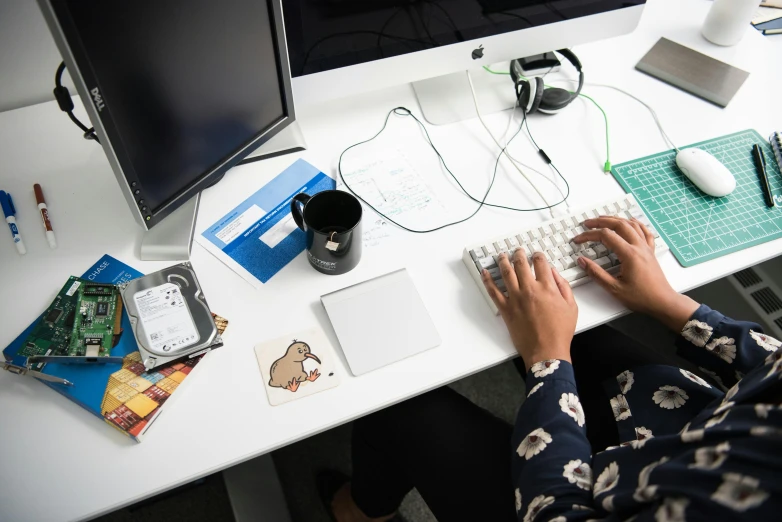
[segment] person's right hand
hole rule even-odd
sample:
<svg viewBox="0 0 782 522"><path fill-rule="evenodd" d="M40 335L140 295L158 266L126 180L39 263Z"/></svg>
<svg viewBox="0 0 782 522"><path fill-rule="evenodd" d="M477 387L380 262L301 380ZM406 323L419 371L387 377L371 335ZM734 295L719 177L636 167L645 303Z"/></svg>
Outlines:
<svg viewBox="0 0 782 522"><path fill-rule="evenodd" d="M598 241L614 252L620 260L620 271L616 277L611 275L593 261L585 257L580 257L577 262L593 279L628 308L634 311L644 313L656 318L675 331L680 331L698 307L698 303L688 297L678 293L670 286L655 256L654 236L644 225L636 220L629 220L613 217L601 217L587 220L583 223L590 229L574 238L574 242Z"/></svg>

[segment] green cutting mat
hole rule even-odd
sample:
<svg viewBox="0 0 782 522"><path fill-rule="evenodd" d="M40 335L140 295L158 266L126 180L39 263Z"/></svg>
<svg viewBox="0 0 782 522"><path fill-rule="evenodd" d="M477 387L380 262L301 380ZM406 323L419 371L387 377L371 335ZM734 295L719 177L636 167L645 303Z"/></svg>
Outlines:
<svg viewBox="0 0 782 522"><path fill-rule="evenodd" d="M614 166L611 172L625 190L633 194L682 266L689 267L752 246L782 237L782 207L767 208L751 153L752 146L757 143L763 147L766 156L768 177L778 205L782 205L782 179L768 142L753 129L740 132L690 145L708 151L725 165L736 176L737 186L734 192L724 198L715 198L702 193L677 169L675 162L676 151L671 150Z"/></svg>

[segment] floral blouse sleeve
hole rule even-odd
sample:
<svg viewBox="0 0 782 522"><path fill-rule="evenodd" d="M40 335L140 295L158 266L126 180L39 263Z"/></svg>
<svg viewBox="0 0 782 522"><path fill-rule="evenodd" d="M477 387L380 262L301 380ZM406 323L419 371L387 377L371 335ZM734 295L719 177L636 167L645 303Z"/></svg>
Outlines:
<svg viewBox="0 0 782 522"><path fill-rule="evenodd" d="M591 449L586 436L585 417L577 392L573 369L569 362L558 360L549 360L536 363L530 369L526 378L528 397L519 410L513 436L513 476L515 487L516 508L519 521L529 522L533 520L580 520L594 517L592 490Z"/></svg>
<svg viewBox="0 0 782 522"><path fill-rule="evenodd" d="M749 371L763 364L767 357L779 347L779 341L763 334L760 326L755 323L733 320L705 305L701 305L685 325L677 342L678 353L700 367L703 372L707 374L725 391L743 378Z"/></svg>

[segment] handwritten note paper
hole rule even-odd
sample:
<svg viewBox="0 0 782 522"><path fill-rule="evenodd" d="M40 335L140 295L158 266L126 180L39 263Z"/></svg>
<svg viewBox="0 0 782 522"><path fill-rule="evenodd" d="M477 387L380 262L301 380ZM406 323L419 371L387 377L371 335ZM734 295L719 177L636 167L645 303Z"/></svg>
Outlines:
<svg viewBox="0 0 782 522"><path fill-rule="evenodd" d="M352 190L380 212L404 226L418 230L433 228L449 221L449 214L424 178L412 165L401 151L393 150L385 154L359 158L351 161L343 170L343 177ZM396 233L400 229L365 206L364 246L368 247L375 246ZM338 186L342 183L339 179Z"/></svg>

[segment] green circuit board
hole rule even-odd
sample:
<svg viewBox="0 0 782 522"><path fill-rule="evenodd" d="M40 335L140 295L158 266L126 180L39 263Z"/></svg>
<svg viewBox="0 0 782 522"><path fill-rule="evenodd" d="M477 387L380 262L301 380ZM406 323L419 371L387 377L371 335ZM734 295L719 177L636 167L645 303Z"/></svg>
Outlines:
<svg viewBox="0 0 782 522"><path fill-rule="evenodd" d="M111 349L115 344L115 337L121 333L122 302L119 291L116 286L108 284L100 284L71 276L24 342L19 354L27 357L36 355L100 357L110 355ZM37 364L33 368L40 369L41 364Z"/></svg>

